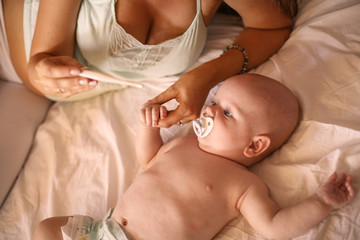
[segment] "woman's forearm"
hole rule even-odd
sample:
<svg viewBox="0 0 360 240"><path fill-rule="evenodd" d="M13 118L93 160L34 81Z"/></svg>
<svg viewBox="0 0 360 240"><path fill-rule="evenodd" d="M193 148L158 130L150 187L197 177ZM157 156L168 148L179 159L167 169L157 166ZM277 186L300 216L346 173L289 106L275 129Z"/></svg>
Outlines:
<svg viewBox="0 0 360 240"><path fill-rule="evenodd" d="M247 71L259 65L264 62L280 49L289 36L291 29L289 26L289 28L275 29L270 30L247 28L237 37L233 44L243 47L248 55ZM199 67L199 72L202 69L203 74L208 75L209 85L212 87L218 83L234 75L239 74L242 70L244 65L245 57L243 52L235 48L232 48L219 57L204 64Z"/></svg>

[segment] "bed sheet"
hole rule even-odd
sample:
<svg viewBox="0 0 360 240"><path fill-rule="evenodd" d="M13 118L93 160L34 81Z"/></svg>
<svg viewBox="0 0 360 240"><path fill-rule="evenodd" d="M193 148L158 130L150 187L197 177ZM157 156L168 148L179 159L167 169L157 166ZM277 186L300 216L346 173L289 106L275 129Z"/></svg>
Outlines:
<svg viewBox="0 0 360 240"><path fill-rule="evenodd" d="M272 196L280 206L287 206L311 195L324 180L334 171L352 173L356 194L352 203L341 209L333 212L314 229L295 239L360 239L360 44L360 0L308 0L300 2L300 10L291 36L277 54L253 71L276 79L290 88L299 99L302 109L302 120L293 135L285 145L265 160L250 169L262 178L269 187ZM108 93L92 99L71 103L57 103L52 106L45 121L38 129L30 155L11 193L0 211L0 239L30 239L31 233L38 222L47 217L62 215L82 214L100 218L113 206L138 173L139 168L135 160L134 145L138 109L146 101L156 95L176 81L177 76L146 81L143 89L128 88L122 91ZM232 16L217 16L209 28L207 45L200 59L194 66L218 56L224 47L231 44L239 30L238 19ZM214 239L220 240L249 239L261 239L242 217L238 217L227 225ZM178 135L191 134L191 124L182 127L174 126L168 129L162 129L162 137L167 141ZM177 106L174 101L167 105L171 108ZM209 97L215 93L215 87Z"/></svg>

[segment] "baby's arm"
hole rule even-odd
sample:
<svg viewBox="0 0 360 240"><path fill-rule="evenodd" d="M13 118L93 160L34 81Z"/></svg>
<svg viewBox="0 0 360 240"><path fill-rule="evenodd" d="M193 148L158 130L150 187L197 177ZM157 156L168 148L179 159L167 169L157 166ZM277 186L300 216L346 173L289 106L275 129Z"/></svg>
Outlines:
<svg viewBox="0 0 360 240"><path fill-rule="evenodd" d="M259 184L254 187L250 187L244 198L240 207L241 212L247 221L261 234L266 238L277 239L290 238L301 235L312 228L325 218L333 210L342 207L351 201L354 195L354 190L351 184L352 177L344 174L339 178L335 172L318 190L317 192L310 197L296 204L283 209L280 209L274 201L270 199L268 191L265 185Z"/></svg>
<svg viewBox="0 0 360 240"><path fill-rule="evenodd" d="M167 111L164 106L156 105L150 105L146 105L140 110L138 126L136 137L136 152L138 161L143 169L147 169L148 165L163 144L159 129L158 124L159 119L164 119L167 115Z"/></svg>

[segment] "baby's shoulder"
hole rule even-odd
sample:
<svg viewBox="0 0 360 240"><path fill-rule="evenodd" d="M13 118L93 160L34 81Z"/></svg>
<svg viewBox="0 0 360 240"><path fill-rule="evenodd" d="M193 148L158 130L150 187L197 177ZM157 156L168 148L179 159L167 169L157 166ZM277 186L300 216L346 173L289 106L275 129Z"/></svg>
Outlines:
<svg viewBox="0 0 360 240"><path fill-rule="evenodd" d="M183 137L178 137L171 140L165 144L164 145L164 146L167 145L166 147L184 147L197 146L196 144L197 140L196 137L192 136L181 136Z"/></svg>
<svg viewBox="0 0 360 240"><path fill-rule="evenodd" d="M182 149L182 151L186 150L187 152L192 147L196 147L196 138L192 136L184 136L182 137L178 137L171 140L167 142L162 146L160 150L162 153L167 152L168 152L171 150L175 150Z"/></svg>
<svg viewBox="0 0 360 240"><path fill-rule="evenodd" d="M257 200L265 197L266 198L268 197L269 191L267 186L263 180L253 173L249 171L248 171L245 178L242 178L247 180L244 183L243 190L239 196L237 204L237 208L240 209L244 202L251 203L253 203L257 201Z"/></svg>

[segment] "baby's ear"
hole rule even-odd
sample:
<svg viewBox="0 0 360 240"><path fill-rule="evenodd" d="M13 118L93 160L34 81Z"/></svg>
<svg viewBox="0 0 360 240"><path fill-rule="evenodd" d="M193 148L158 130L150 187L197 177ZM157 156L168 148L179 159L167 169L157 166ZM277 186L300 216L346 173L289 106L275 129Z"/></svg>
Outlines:
<svg viewBox="0 0 360 240"><path fill-rule="evenodd" d="M258 156L263 153L270 147L271 139L266 135L260 135L253 137L253 138L251 142L244 150L244 155L249 158Z"/></svg>

